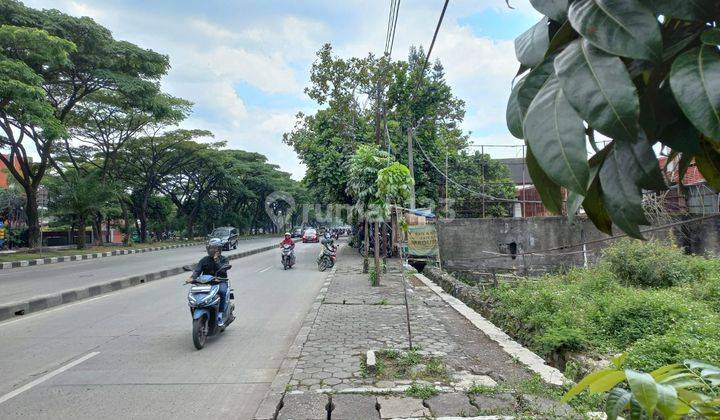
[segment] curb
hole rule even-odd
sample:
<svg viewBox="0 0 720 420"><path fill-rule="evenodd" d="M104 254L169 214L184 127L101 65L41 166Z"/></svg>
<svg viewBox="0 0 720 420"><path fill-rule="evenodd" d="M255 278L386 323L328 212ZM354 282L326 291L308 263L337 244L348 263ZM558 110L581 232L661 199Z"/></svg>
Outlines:
<svg viewBox="0 0 720 420"><path fill-rule="evenodd" d="M75 289L66 290L46 295L38 296L29 300L0 304L0 321L61 305L91 298L96 296L172 276L182 273L185 269L181 266L150 273L126 277ZM230 255L228 259L232 260L246 257L263 252L276 249L278 245L274 244Z"/></svg>
<svg viewBox="0 0 720 420"><path fill-rule="evenodd" d="M423 283L455 310L469 321L489 338L494 341L508 354L518 360L529 369L537 374L546 382L551 384L562 386L570 381L557 369L546 364L545 360L530 350L515 341L503 331L467 305L459 299L447 293L438 285L422 274L414 274L415 277Z"/></svg>
<svg viewBox="0 0 720 420"><path fill-rule="evenodd" d="M52 264L64 262L85 260L109 257L111 256L124 255L149 252L163 250L203 245L203 242L192 242L188 243L158 247L154 247L135 249L126 249L110 251L99 253L78 254L68 256L47 258L24 260L0 263L0 270L5 270L15 268L42 265Z"/></svg>
<svg viewBox="0 0 720 420"><path fill-rule="evenodd" d="M253 418L255 420L274 420L279 410L282 406L282 400L286 391L287 384L291 381L292 374L295 369L303 347L307 339L331 284L336 272L337 266L336 264L327 276L320 290L311 307L308 311L301 327L279 368L270 386L270 388L261 402Z"/></svg>

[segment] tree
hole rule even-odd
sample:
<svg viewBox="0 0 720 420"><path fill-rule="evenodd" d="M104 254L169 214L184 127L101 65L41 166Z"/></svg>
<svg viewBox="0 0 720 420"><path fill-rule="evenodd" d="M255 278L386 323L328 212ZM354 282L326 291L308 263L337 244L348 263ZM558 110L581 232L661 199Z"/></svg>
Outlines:
<svg viewBox="0 0 720 420"><path fill-rule="evenodd" d="M453 206L453 211L462 217L508 217L512 215L512 207L516 192L508 167L503 163L477 151L469 153L463 151L449 157L449 175L454 182L449 183L448 194ZM495 197L505 201L495 201L486 197L488 196Z"/></svg>
<svg viewBox="0 0 720 420"><path fill-rule="evenodd" d="M139 222L139 234L141 243L147 242L148 220L148 208L150 197L172 176L179 170L197 159L196 153L188 151L206 147L194 142L194 138L211 136L210 132L202 130L187 130L180 129L172 131L152 133L146 137L140 137L132 138L122 152L121 165L118 169L118 177L128 184L135 194L139 194L139 199L133 200L137 218Z"/></svg>
<svg viewBox="0 0 720 420"><path fill-rule="evenodd" d="M76 18L54 10L37 10L29 8L14 0L0 0L0 24L5 28L0 41L5 60L13 60L9 66L6 62L2 67L10 70L10 79L31 88L12 91L13 95L2 101L0 127L5 133L0 143L21 161L20 170L10 170L25 191L29 241L31 246L37 246L39 241L39 221L37 211L37 190L50 165L56 165L51 155L58 139L64 139L65 148L70 148L63 125L75 106L95 92L111 91L127 94L141 91L152 92L158 89L157 82L169 69L168 57L113 38L110 31L86 17ZM40 159L31 163L27 153L27 142L34 148Z"/></svg>
<svg viewBox="0 0 720 420"><path fill-rule="evenodd" d="M720 4L712 0L702 0L691 2L636 0L615 4L607 0L538 0L531 3L545 16L534 26L515 40L522 78L514 84L507 109L508 128L513 135L526 140L528 169L546 207L559 215L562 207L561 186L569 191L568 212L573 213L581 204L597 228L610 235L613 223L630 236L642 239L639 226L649 224L642 208L642 191L666 189L653 146L660 143L685 171L692 159L712 187L720 190L720 50L720 31L715 28L720 12ZM595 131L613 140L600 151L595 140ZM588 145L595 151L594 156L587 160Z"/></svg>
<svg viewBox="0 0 720 420"><path fill-rule="evenodd" d="M3 133L0 137L0 147L9 149L9 155L0 154L0 159L24 191L26 219L29 229L28 233L31 247L36 247L39 243L39 218L37 204L37 190L49 163L52 141L65 134L64 128L57 117L43 89L43 78L37 69L47 67L53 68L68 66L68 55L76 47L71 43L50 35L43 30L2 25L0 30L0 127ZM26 146L27 141L33 142L39 155L39 161L31 162Z"/></svg>
<svg viewBox="0 0 720 420"><path fill-rule="evenodd" d="M349 180L347 186L347 191L349 195L355 199L356 211L359 214L364 226L364 245L365 249L364 268L364 272L368 272L369 238L369 217L370 203L376 199L377 195L377 179L379 171L389 166L395 160L386 152L382 151L375 145L361 145L349 159L348 170L348 174ZM376 250L379 245L379 235L375 235L375 244ZM377 231L378 224L376 220L375 225ZM379 272L376 272L379 277Z"/></svg>
<svg viewBox="0 0 720 420"><path fill-rule="evenodd" d="M381 211L384 220L390 216L389 206L401 205L404 206L408 201L411 195L414 182L408 167L398 162L396 162L382 169L378 173L376 182L377 186L376 205ZM380 273L379 248L376 240L375 249L375 268L379 283ZM376 223L375 232L376 239L379 235Z"/></svg>
<svg viewBox="0 0 720 420"><path fill-rule="evenodd" d="M190 142L186 142L173 149L172 153L179 154L175 159L180 160L185 156L191 156L195 158L180 166L169 176L165 177L158 187L171 201L176 207L179 213L185 218L187 237L195 237L194 224L202 203L209 195L228 175L226 171L232 165L224 158L224 154L216 149L224 144L218 143L207 145Z"/></svg>
<svg viewBox="0 0 720 420"><path fill-rule="evenodd" d="M86 244L85 233L87 223L96 213L103 212L108 206L113 197L112 189L107 182L102 182L97 174L81 174L75 171L67 174L65 182L54 182L50 189L52 199L49 204L49 210L55 215L69 217L73 222L77 230L77 249L84 249Z"/></svg>
<svg viewBox="0 0 720 420"><path fill-rule="evenodd" d="M0 189L0 216L9 228L13 225L24 222L25 212L24 206L25 204L25 199L18 189L11 186L8 188Z"/></svg>

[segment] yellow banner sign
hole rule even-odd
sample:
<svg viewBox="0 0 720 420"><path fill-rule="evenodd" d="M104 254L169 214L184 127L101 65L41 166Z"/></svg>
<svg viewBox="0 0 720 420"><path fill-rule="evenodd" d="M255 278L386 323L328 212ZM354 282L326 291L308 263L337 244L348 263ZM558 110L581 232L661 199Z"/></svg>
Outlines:
<svg viewBox="0 0 720 420"><path fill-rule="evenodd" d="M408 254L412 256L425 256L429 257L438 255L438 244L437 233L434 225L416 225L408 227Z"/></svg>

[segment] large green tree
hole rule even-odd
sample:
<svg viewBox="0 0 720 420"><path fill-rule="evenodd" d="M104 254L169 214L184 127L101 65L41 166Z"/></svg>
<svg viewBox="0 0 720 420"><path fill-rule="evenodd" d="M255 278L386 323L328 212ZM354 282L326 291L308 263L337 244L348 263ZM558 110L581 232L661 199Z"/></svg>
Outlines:
<svg viewBox="0 0 720 420"><path fill-rule="evenodd" d="M574 212L581 204L598 229L611 234L612 223L632 237L643 238L639 226L649 224L642 207L642 191L666 189L654 148L658 144L669 151L671 160L678 157L682 173L693 160L712 188L720 190L720 53L720 31L716 28L720 15L720 3L714 0L677 1L629 0L620 2L609 0L533 0L532 5L546 16L515 40L516 54L521 66L507 108L507 121L510 132L528 143L527 161L530 173L548 209L560 214L562 206L561 186L569 191L569 211ZM596 132L613 139L602 151L594 140ZM594 148L594 156L587 160L587 148Z"/></svg>
<svg viewBox="0 0 720 420"><path fill-rule="evenodd" d="M37 211L37 190L48 169L54 162L52 155L58 140L65 140L64 147L70 147L63 125L76 105L93 93L111 91L125 95L157 91L159 78L169 70L168 57L123 41L115 40L109 30L86 17L76 18L55 10L38 10L26 7L22 3L12 0L0 0L0 25L12 27L3 36L5 45L2 55L13 63L2 66L4 72L10 69L12 79L20 79L22 84L35 87L36 100L18 107L18 101L26 101L28 96L16 91L1 108L7 118L2 118L0 124L5 133L1 144L10 150L10 154L21 161L20 170L10 170L25 191L29 241L31 246L37 246L39 239L39 223ZM31 147L40 158L31 163L26 151ZM32 108L41 113L34 118L27 118L27 111ZM12 31L25 31L22 37L7 35ZM22 63L23 75L16 73ZM35 35L39 33L48 34L53 38ZM37 29L44 32L32 32L28 29Z"/></svg>

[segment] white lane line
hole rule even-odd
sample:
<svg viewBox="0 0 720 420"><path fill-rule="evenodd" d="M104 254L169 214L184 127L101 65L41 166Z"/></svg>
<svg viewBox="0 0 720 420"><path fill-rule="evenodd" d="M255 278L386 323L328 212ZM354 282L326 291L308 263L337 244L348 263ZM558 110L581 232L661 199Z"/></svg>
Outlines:
<svg viewBox="0 0 720 420"><path fill-rule="evenodd" d="M272 267L273 266L268 266L270 267L267 267L258 271L258 273L262 273L267 271L271 269Z"/></svg>
<svg viewBox="0 0 720 420"><path fill-rule="evenodd" d="M0 404L1 404L30 389L54 377L91 358L99 354L101 352L92 352L53 371L21 387L0 397Z"/></svg>

